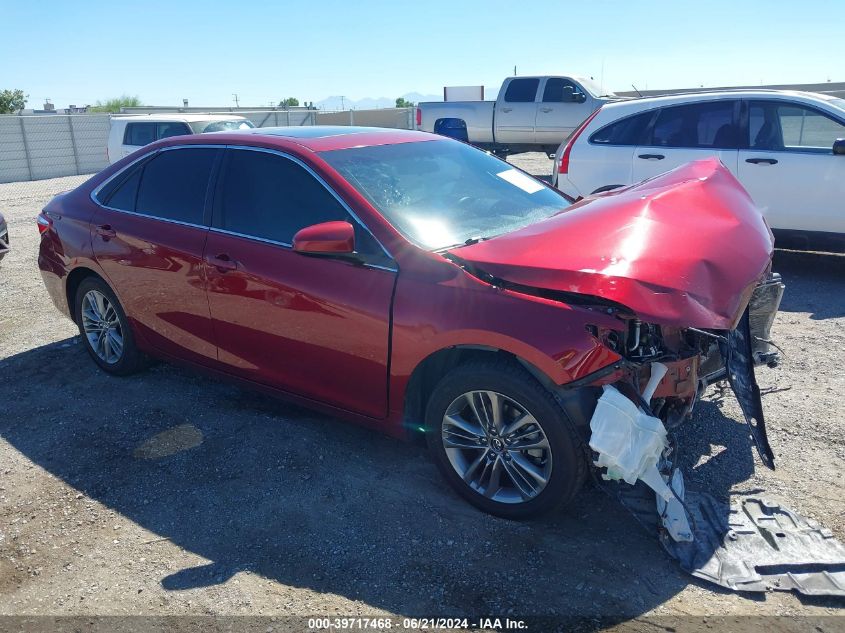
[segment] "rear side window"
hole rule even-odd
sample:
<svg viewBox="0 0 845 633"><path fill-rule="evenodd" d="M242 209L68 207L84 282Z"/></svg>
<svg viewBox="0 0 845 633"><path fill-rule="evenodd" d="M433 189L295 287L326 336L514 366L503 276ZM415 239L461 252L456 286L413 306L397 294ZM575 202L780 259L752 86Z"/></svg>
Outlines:
<svg viewBox="0 0 845 633"><path fill-rule="evenodd" d="M156 140L156 123L148 122L132 122L127 123L124 138L124 144L134 146L143 146L151 143Z"/></svg>
<svg viewBox="0 0 845 633"><path fill-rule="evenodd" d="M304 168L290 159L271 153L247 150L231 150L224 164L219 200L220 225L222 229L246 235L288 244L292 243L294 234L304 227L323 222L339 220L353 221L346 210L326 188Z"/></svg>
<svg viewBox="0 0 845 633"><path fill-rule="evenodd" d="M126 211L134 211L140 177L143 167L135 167L129 175L116 181L116 187L107 186L98 196L99 201L106 206L115 209Z"/></svg>
<svg viewBox="0 0 845 633"><path fill-rule="evenodd" d="M530 102L534 102L539 86L539 78L523 78L521 79L513 79L509 84L505 94L504 100L511 103Z"/></svg>
<svg viewBox="0 0 845 633"><path fill-rule="evenodd" d="M638 145L643 143L647 128L654 116L654 110L621 119L602 128L593 134L590 138L590 143L614 145Z"/></svg>
<svg viewBox="0 0 845 633"><path fill-rule="evenodd" d="M656 146L694 148L715 148L730 149L738 147L740 136L738 128L734 122L735 101L714 101L664 108L658 116L653 129L652 145Z"/></svg>
<svg viewBox="0 0 845 633"><path fill-rule="evenodd" d="M158 218L200 225L204 225L203 214L209 179L214 161L219 150L211 148L185 148L160 152L146 163L141 173L134 211Z"/></svg>
<svg viewBox="0 0 845 633"><path fill-rule="evenodd" d="M191 134L191 129L187 124L182 122L159 122L157 125L157 139L162 139L180 135Z"/></svg>
<svg viewBox="0 0 845 633"><path fill-rule="evenodd" d="M562 102L567 103L574 101L574 93L581 92L577 86L571 81L561 78L549 78L546 82L543 94L543 102L548 103L558 103Z"/></svg>

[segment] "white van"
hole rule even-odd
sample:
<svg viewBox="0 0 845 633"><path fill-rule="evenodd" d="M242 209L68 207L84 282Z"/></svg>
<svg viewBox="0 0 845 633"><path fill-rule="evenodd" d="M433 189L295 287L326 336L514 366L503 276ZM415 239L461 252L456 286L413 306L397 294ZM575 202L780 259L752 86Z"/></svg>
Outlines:
<svg viewBox="0 0 845 633"><path fill-rule="evenodd" d="M247 129L255 127L253 123L241 116L217 114L177 114L131 115L112 117L107 150L109 162L114 163L145 145L161 139L174 136Z"/></svg>

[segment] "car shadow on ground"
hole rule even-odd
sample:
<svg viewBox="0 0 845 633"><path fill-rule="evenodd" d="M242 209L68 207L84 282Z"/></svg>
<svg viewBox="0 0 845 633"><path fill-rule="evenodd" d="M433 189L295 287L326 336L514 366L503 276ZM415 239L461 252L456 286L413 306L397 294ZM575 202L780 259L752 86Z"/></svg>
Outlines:
<svg viewBox="0 0 845 633"><path fill-rule="evenodd" d="M171 542L213 562L159 577L164 592L190 591L224 584L238 572L249 571L286 585L336 594L402 615L462 614L605 615L622 618L637 616L666 601L692 583L721 592L684 574L662 551L655 536L640 526L619 504L590 484L571 507L534 522L516 523L482 514L462 501L446 487L419 444L405 443L165 364L128 379L113 378L97 370L80 346L67 341L19 354L0 362L0 400L7 404L0 422L0 436L30 460L76 489ZM709 492L726 497L731 486L747 478L754 464L743 425L722 415L717 402L704 402L687 434L692 481L706 482ZM713 442L743 454L725 469L719 456L699 464Z"/></svg>
<svg viewBox="0 0 845 633"><path fill-rule="evenodd" d="M845 317L845 255L781 250L776 250L773 263L773 270L781 274L786 287L780 309L785 312L809 312L811 319L818 320Z"/></svg>

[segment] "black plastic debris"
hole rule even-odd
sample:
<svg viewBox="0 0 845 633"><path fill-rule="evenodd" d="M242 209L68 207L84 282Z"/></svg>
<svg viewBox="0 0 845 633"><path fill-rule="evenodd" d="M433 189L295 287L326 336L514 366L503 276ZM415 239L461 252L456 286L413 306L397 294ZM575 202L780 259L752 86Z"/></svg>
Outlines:
<svg viewBox="0 0 845 633"><path fill-rule="evenodd" d="M705 493L688 491L685 502L694 520L695 541L689 542L675 542L667 535L661 533L661 541L665 549L680 562L682 568L695 576L733 590L754 592L774 590L795 591L808 595L826 595L845 596L845 546L835 539L831 531L779 504L757 496L739 497L729 505Z"/></svg>

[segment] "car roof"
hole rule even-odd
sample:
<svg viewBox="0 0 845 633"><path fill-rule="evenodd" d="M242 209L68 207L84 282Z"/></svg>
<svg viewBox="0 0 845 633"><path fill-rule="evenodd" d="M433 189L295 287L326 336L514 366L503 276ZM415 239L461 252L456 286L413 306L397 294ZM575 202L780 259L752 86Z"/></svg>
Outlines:
<svg viewBox="0 0 845 633"><path fill-rule="evenodd" d="M724 90L706 90L680 93L668 95L630 99L608 103L603 106L602 110L616 114L629 111L636 112L658 107L701 101L728 99L790 99L813 103L825 104L833 99L830 95L801 91L766 89L726 89Z"/></svg>
<svg viewBox="0 0 845 633"><path fill-rule="evenodd" d="M227 144L236 144L241 141L253 145L257 141L268 147L285 147L294 144L315 152L425 141L444 140L442 136L416 131L388 128L344 126L292 126L280 127L254 128L247 130L217 132L205 135L206 142L209 136L218 137Z"/></svg>
<svg viewBox="0 0 845 633"><path fill-rule="evenodd" d="M126 114L110 117L115 121L139 121L162 122L197 122L210 121L233 120L245 120L245 117L231 114L193 114L171 113L164 114L154 113L146 114Z"/></svg>

